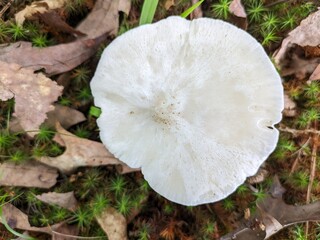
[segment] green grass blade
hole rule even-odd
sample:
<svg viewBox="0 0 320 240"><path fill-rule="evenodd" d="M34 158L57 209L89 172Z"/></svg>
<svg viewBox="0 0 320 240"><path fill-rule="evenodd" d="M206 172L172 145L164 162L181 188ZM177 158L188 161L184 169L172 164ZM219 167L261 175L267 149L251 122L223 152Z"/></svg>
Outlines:
<svg viewBox="0 0 320 240"><path fill-rule="evenodd" d="M183 12L180 16L184 18L186 18L188 16L198 7L205 1L203 0L201 0L199 1Z"/></svg>
<svg viewBox="0 0 320 240"><path fill-rule="evenodd" d="M101 113L101 109L97 107L93 106L91 106L89 111L89 115L93 116L98 118L99 117Z"/></svg>
<svg viewBox="0 0 320 240"><path fill-rule="evenodd" d="M144 0L144 1L140 18L139 25L147 24L152 23L154 16L159 0Z"/></svg>

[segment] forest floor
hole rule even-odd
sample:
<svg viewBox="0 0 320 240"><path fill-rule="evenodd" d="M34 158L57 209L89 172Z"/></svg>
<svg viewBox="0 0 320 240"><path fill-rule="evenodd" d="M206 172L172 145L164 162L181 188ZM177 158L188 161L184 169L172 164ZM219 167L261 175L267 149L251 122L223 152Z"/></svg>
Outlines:
<svg viewBox="0 0 320 240"><path fill-rule="evenodd" d="M285 92L285 105L282 122L276 126L280 131L280 138L276 149L263 165L256 176L251 177L232 194L219 202L193 207L186 207L172 202L162 197L150 188L140 171L127 167L114 158L101 144L96 119L98 109L94 107L90 87L90 82L102 52L114 38L139 25L143 0L88 0L26 1L2 0L0 4L0 86L0 183L0 212L1 216L0 239L140 239L190 240L195 239L218 239L231 233L238 236L234 239L264 239L265 229L278 232L269 239L320 240L320 234L320 162L319 157L320 81L320 2L303 0L242 0L243 6L230 7L231 0L205 0L188 18L206 17L225 20L245 30L259 41L276 66L282 78ZM198 1L190 0L160 0L156 10L153 22L175 15L179 15ZM253 238L248 229L261 235ZM310 38L301 40L301 36L310 36Z"/></svg>

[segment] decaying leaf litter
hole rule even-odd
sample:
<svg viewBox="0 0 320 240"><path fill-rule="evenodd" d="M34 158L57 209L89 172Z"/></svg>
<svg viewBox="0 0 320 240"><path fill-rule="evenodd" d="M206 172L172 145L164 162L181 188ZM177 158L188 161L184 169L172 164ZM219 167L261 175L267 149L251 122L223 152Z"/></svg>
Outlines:
<svg viewBox="0 0 320 240"><path fill-rule="evenodd" d="M0 24L0 39L3 44L0 49L1 73L1 123L0 138L1 168L6 174L9 168L12 173L1 179L1 189L3 217L11 228L26 230L28 234L39 238L66 239L73 235L94 237L107 235L109 239L220 239L228 239L229 233L237 239L262 239L292 223L311 221L319 221L318 204L320 189L319 185L318 140L319 103L320 91L318 72L319 61L317 35L319 33L317 3L310 2L280 3L268 1L253 3L233 1L228 10L230 1L205 1L202 5L202 11L194 12L194 17L202 16L228 20L248 31L264 44L269 55L274 55L276 65L280 70L287 97L283 121L280 125L281 134L277 149L269 158L264 167L268 173L260 182L248 182L238 188L236 192L223 201L189 209L167 201L149 189L138 169L130 169L112 156L99 142L95 118L88 113L93 99L82 89L88 89L88 83L93 73L101 44L106 45L115 36L137 25L143 1L87 1L78 5L85 13L73 13L82 23L73 26L74 31L66 31L43 20L38 16L31 17L25 14L26 22L16 21L30 32L32 23L59 42L43 48L36 48L35 42L30 43L33 36L14 37L12 27L14 15L26 7L28 3L12 4L1 17L5 22ZM305 239L317 239L320 235L319 225L315 222L287 228L269 239L294 239L306 235ZM191 5L191 1L160 1L155 18L159 20L171 15L178 15ZM51 6L44 0L36 4L55 16L72 28L73 22L68 1L57 1L60 5L56 8ZM62 111L47 116L46 125L41 125L45 120L45 114L55 107L62 109L64 104L71 110L76 108L81 115L77 118ZM287 192L283 192L270 187L274 175L278 175ZM292 27L286 28L284 15L294 14L297 19ZM22 90L27 78L21 78L21 72L30 78L30 85L24 86L33 90L34 96ZM74 196L77 202L73 207L67 206L62 201L67 197ZM105 164L115 164L119 167L109 166L94 167L96 159L106 159ZM288 208L297 215L282 218L277 214ZM272 14L278 22L272 29L261 22L269 23ZM27 107L38 111L26 120ZM269 42L271 34L278 34L278 42ZM261 2L261 16L253 14ZM135 171L126 175L119 175L118 170ZM3 37L1 30L4 25L10 33ZM50 163L51 167L35 162L35 160ZM44 98L44 92L52 94L52 99ZM11 125L14 119L18 127L15 131ZM256 29L260 25L264 32L258 34ZM117 226L111 219L122 219ZM64 116L68 116L71 120L63 123ZM75 31L81 32L87 36L76 35ZM59 30L54 33L49 32L55 27ZM45 236L38 233L43 232L50 234ZM64 227L61 231L55 225ZM5 231L4 236L12 237ZM65 89L57 85L55 79ZM24 99L18 103L17 97ZM282 196L287 205L281 201Z"/></svg>

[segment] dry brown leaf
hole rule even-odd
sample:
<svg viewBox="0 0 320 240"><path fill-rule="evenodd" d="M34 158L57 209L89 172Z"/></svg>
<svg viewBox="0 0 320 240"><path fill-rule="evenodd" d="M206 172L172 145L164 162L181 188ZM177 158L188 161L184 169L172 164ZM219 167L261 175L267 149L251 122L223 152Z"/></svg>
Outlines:
<svg viewBox="0 0 320 240"><path fill-rule="evenodd" d="M233 0L229 6L229 11L233 14L238 17L245 18L247 17L244 7L241 2L241 0Z"/></svg>
<svg viewBox="0 0 320 240"><path fill-rule="evenodd" d="M68 210L73 211L78 207L78 203L74 195L74 193L72 190L71 192L63 193L58 193L54 192L44 193L40 195L36 195L36 198L43 202L54 205L57 205Z"/></svg>
<svg viewBox="0 0 320 240"><path fill-rule="evenodd" d="M46 120L44 124L51 127L55 127L56 122L59 122L63 128L67 129L72 126L86 120L86 118L83 113L79 111L69 107L60 105L59 104L55 104L55 109L52 111L47 113L48 118Z"/></svg>
<svg viewBox="0 0 320 240"><path fill-rule="evenodd" d="M165 4L164 5L165 9L168 10L173 6L175 5L175 0L166 0Z"/></svg>
<svg viewBox="0 0 320 240"><path fill-rule="evenodd" d="M76 136L62 128L60 124L56 125L57 134L59 137L65 144L66 150L63 154L57 157L51 157L45 156L40 158L39 161L50 166L58 168L61 171L65 173L70 173L80 166L92 166L111 165L124 164L117 159L106 149L102 143L97 142L82 138Z"/></svg>
<svg viewBox="0 0 320 240"><path fill-rule="evenodd" d="M64 222L58 223L54 225L46 227L35 227L31 226L28 220L28 216L20 210L8 202L7 204L6 204L2 206L2 210L3 216L10 227L14 229L20 229L30 231L48 233L46 234L51 234L55 231L58 232L62 229L63 230L67 227L63 227L67 224ZM2 217L1 219L1 223L3 221ZM62 240L62 238L58 239Z"/></svg>
<svg viewBox="0 0 320 240"><path fill-rule="evenodd" d="M297 71L301 72L302 70L304 75L312 73L317 65L320 63L320 58L315 58L310 61L300 54L292 52L299 52L302 47L305 56L311 49L317 48L320 43L320 9L318 11L310 15L300 23L300 25L289 33L287 37L283 40L280 48L275 52L274 57L275 62L280 69L286 72L281 75L285 76L296 73ZM303 71L301 66L301 62L307 68ZM304 63L303 60L311 63L310 64ZM295 69L299 66L299 69Z"/></svg>
<svg viewBox="0 0 320 240"><path fill-rule="evenodd" d="M79 232L79 228L76 225L64 224L54 230L52 230L52 239L50 240L71 240L82 239L78 237Z"/></svg>
<svg viewBox="0 0 320 240"><path fill-rule="evenodd" d="M55 1L49 0L45 0L41 1L38 1L34 2L30 5L26 6L24 9L15 14L15 18L16 22L18 25L22 25L24 22L26 18L28 18L37 13L42 13L46 12L50 10L56 9L64 7L68 0L53 0Z"/></svg>
<svg viewBox="0 0 320 240"><path fill-rule="evenodd" d="M263 240L268 238L282 229L296 223L308 221L320 221L320 200L310 204L300 206L287 204L281 199L285 190L281 185L278 178L276 176L266 198L265 198L257 203L257 210L255 215L248 220L243 221L238 229L222 237L221 240L229 240L233 239L242 240Z"/></svg>
<svg viewBox="0 0 320 240"><path fill-rule="evenodd" d="M42 22L48 26L50 28L50 32L56 33L59 32L67 33L73 35L81 37L85 36L87 35L75 29L65 22L65 19L64 21L59 13L55 11L48 11L50 12L39 13L35 15L40 18Z"/></svg>
<svg viewBox="0 0 320 240"><path fill-rule="evenodd" d="M54 110L47 113L47 118L44 123L44 125L52 128L56 128L55 127L56 122L60 122L62 126L63 127L67 129L72 126L86 120L86 118L83 113L72 108L66 107L68 106L63 106L58 104L54 104ZM13 116L10 120L10 131L15 132L19 132L23 131L23 129L19 123L18 119L14 117Z"/></svg>
<svg viewBox="0 0 320 240"><path fill-rule="evenodd" d="M296 107L296 103L292 100L291 100L289 96L285 93L284 96L284 106L283 115L286 117L292 117L296 116L297 112Z"/></svg>
<svg viewBox="0 0 320 240"><path fill-rule="evenodd" d="M110 208L105 209L96 219L99 224L104 231L105 231L107 235L109 240L124 240L128 239L127 234L127 223L125 217L114 209L114 208L110 207Z"/></svg>
<svg viewBox="0 0 320 240"><path fill-rule="evenodd" d="M131 0L119 0L118 10L123 12L127 14L125 15L129 15L129 14L131 7Z"/></svg>
<svg viewBox="0 0 320 240"><path fill-rule="evenodd" d="M69 71L91 57L96 51L100 45L106 38L106 36L102 36L95 39L77 40L77 41L65 44L61 44L44 48L40 48L32 47L32 44L28 42L17 42L9 45L5 44L0 45L0 61L11 63L16 63L25 68L31 69L35 71L43 69L49 75L54 75Z"/></svg>
<svg viewBox="0 0 320 240"><path fill-rule="evenodd" d="M27 187L50 188L56 184L56 179L58 176L57 170L36 162L31 162L23 164L17 165L10 163L5 162L5 163L0 164L0 186L16 186Z"/></svg>
<svg viewBox="0 0 320 240"><path fill-rule="evenodd" d="M309 80L312 81L316 80L320 80L320 64L318 64L318 65L312 74L310 75Z"/></svg>
<svg viewBox="0 0 320 240"><path fill-rule="evenodd" d="M119 0L97 0L93 9L88 15L85 20L78 25L76 29L86 34L91 38L95 38L109 32L109 35L116 35L118 31L119 26L119 7L123 7L123 3L119 2Z"/></svg>
<svg viewBox="0 0 320 240"><path fill-rule="evenodd" d="M32 227L30 224L28 220L28 216L20 210L14 206L9 203L6 204L2 206L2 210L3 216L10 227L14 229L19 229L31 231L42 232L50 234L51 232L50 228L48 227Z"/></svg>
<svg viewBox="0 0 320 240"><path fill-rule="evenodd" d="M3 86L11 92L15 99L15 103L14 116L18 118L20 124L24 130L37 130L47 117L46 113L54 109L53 103L62 94L62 88L41 73L35 73L31 70L22 68L18 65L14 63L10 64L0 61L0 86ZM6 94L3 96L0 95L0 99L6 100L8 95Z"/></svg>

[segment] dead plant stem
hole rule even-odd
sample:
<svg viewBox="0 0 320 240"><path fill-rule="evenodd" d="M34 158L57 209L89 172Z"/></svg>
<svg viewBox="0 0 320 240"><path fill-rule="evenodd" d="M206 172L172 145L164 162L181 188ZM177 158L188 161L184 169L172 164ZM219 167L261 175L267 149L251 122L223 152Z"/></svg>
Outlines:
<svg viewBox="0 0 320 240"><path fill-rule="evenodd" d="M9 0L7 4L4 6L0 12L0 19L1 19L3 15L9 8L13 2L15 0Z"/></svg>

